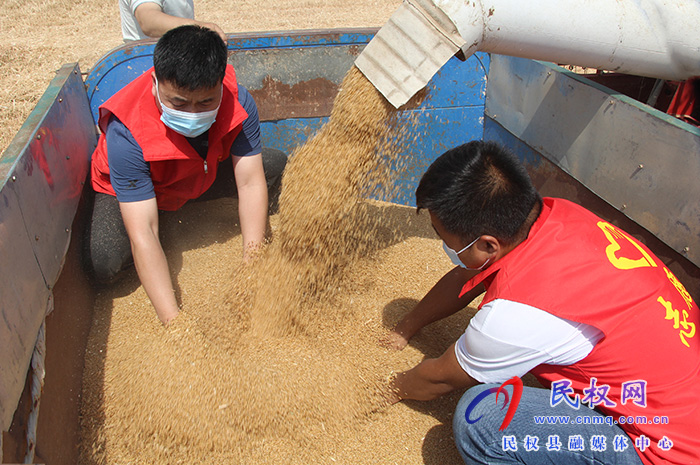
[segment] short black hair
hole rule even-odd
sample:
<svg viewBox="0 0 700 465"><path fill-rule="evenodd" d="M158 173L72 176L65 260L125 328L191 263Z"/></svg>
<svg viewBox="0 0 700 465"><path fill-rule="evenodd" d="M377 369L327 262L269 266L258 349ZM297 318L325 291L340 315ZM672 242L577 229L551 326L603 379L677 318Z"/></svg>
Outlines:
<svg viewBox="0 0 700 465"><path fill-rule="evenodd" d="M521 236L522 230L535 204L541 206L542 201L523 165L513 154L495 142L473 141L447 151L435 160L423 175L416 191L416 202L418 210L425 208L433 214L447 231L469 241L485 234L491 235L506 244L511 244Z"/></svg>
<svg viewBox="0 0 700 465"><path fill-rule="evenodd" d="M192 91L205 88L213 88L222 82L225 76L228 54L226 45L217 32L210 29L194 25L186 25L169 30L158 41L155 47L153 56L156 78L161 82L166 81L180 88Z"/></svg>

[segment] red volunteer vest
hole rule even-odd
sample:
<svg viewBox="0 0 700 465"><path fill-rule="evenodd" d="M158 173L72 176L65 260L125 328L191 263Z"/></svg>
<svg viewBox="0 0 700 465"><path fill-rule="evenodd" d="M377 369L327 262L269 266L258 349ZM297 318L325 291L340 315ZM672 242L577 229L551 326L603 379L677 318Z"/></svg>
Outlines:
<svg viewBox="0 0 700 465"><path fill-rule="evenodd" d="M574 390L582 400L595 377L595 387L610 386L606 396L615 406L596 405L603 413L614 417L632 440L630 447L634 446L645 464L673 463L680 464L700 463L700 334L700 310L680 282L646 247L621 230L579 206L565 200L545 198L542 212L524 242L466 284L462 294L483 281L487 290L481 306L498 298L530 305L562 318L591 325L601 330L605 336L586 358L570 366L540 365L532 371L545 386L563 379L569 380ZM643 399L633 402L627 389L623 405L623 384L645 381L646 407L638 405ZM572 416L585 415L584 405L577 411L572 409ZM591 438L584 438L587 448Z"/></svg>
<svg viewBox="0 0 700 465"><path fill-rule="evenodd" d="M116 195L110 181L105 132L111 115L116 116L131 132L143 152L144 159L150 163L151 178L153 182L159 210L178 210L188 200L196 198L203 194L215 180L219 162L229 157L231 145L241 129L242 123L248 116L238 100L238 87L233 67L228 64L223 84L222 101L215 122L209 130L208 140L209 146L206 161L202 158L184 137L163 124L152 91L151 69L133 81L114 95L100 107L99 126L102 133L92 157L92 184L95 191L111 195Z"/></svg>
<svg viewBox="0 0 700 465"><path fill-rule="evenodd" d="M693 125L700 126L700 77L694 77L680 83L667 110L668 114L683 120Z"/></svg>

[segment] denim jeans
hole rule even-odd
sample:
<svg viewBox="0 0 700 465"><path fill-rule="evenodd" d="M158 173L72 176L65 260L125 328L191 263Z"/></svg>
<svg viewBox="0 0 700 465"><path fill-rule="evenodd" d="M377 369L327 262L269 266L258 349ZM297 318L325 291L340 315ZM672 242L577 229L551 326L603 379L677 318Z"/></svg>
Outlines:
<svg viewBox="0 0 700 465"><path fill-rule="evenodd" d="M623 464L638 465L642 464L632 441L623 430L609 418L584 404L577 411L564 401L552 407L550 403L551 390L524 386L522 396L512 419L504 431L498 431L511 404L500 410L504 403L504 394L500 394L496 406L496 393L489 394L473 405L469 413L470 425L466 420L466 412L471 403L488 388L498 388L497 383L474 386L464 394L457 406L453 421L453 429L457 448L467 464ZM568 424L562 424L560 420L569 418ZM508 386L508 394L512 397L512 387Z"/></svg>

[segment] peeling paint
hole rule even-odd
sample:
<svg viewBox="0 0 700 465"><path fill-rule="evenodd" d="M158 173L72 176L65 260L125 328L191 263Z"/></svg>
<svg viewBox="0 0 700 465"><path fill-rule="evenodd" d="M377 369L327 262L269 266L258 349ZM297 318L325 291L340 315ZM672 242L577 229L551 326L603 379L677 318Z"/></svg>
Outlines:
<svg viewBox="0 0 700 465"><path fill-rule="evenodd" d="M326 116L330 115L334 99L338 91L338 85L324 78L317 78L290 85L266 76L263 80L263 86L259 89L248 89L256 102L261 121L267 121L291 118L302 118Z"/></svg>

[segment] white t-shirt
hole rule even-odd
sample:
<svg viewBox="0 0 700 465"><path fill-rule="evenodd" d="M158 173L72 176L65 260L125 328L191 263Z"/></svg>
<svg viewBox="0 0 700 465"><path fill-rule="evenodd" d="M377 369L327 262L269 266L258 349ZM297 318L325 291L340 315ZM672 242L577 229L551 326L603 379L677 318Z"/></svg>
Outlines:
<svg viewBox="0 0 700 465"><path fill-rule="evenodd" d="M121 23L124 42L148 38L141 29L134 15L136 8L144 3L152 3L157 4L161 8L163 12L169 15L183 18L194 19L194 9L193 0L119 0Z"/></svg>
<svg viewBox="0 0 700 465"><path fill-rule="evenodd" d="M471 320L465 332L455 344L455 353L460 366L475 380L485 383L500 383L514 376L522 376L540 364L570 365L583 359L592 351L596 344L605 335L599 330L592 326L563 319L531 306L502 299L497 299L483 306Z"/></svg>

